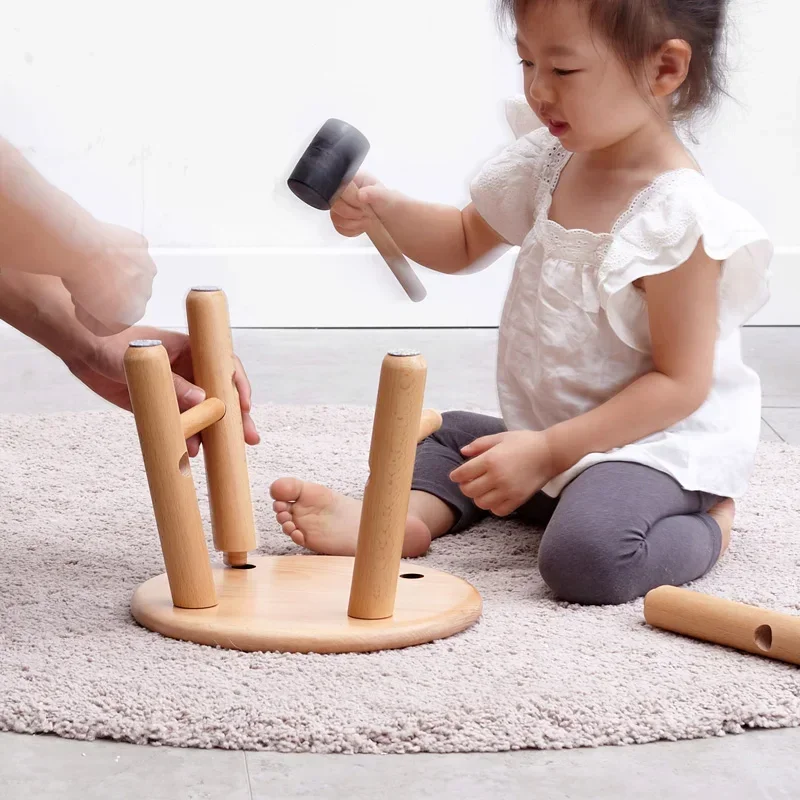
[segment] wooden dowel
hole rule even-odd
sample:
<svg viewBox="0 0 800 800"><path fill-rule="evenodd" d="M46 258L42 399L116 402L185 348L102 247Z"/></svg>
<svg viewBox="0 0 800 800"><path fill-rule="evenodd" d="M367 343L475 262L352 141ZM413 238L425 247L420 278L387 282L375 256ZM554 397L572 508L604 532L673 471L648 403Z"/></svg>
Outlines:
<svg viewBox="0 0 800 800"><path fill-rule="evenodd" d="M433 409L424 409L421 416L420 427L417 439L418 444L420 442L440 429L443 421L441 413Z"/></svg>
<svg viewBox="0 0 800 800"><path fill-rule="evenodd" d="M217 598L194 484L167 351L156 339L131 342L124 356L124 366L134 415L172 598L174 606L190 609L208 608L217 605Z"/></svg>
<svg viewBox="0 0 800 800"><path fill-rule="evenodd" d="M351 588L348 615L360 619L384 619L393 615L417 443L419 433L427 368L425 361L418 353L388 353L382 364L369 459L370 474L365 489Z"/></svg>
<svg viewBox="0 0 800 800"><path fill-rule="evenodd" d="M662 586L650 591L644 599L644 616L649 625L680 634L745 651L753 654L800 665L800 616L795 616L723 599L674 586Z"/></svg>
<svg viewBox="0 0 800 800"><path fill-rule="evenodd" d="M244 567L248 562L248 552L227 552L225 554L224 561L226 565L233 567Z"/></svg>
<svg viewBox="0 0 800 800"><path fill-rule="evenodd" d="M209 396L220 399L226 407L225 417L201 433L205 462L215 550L225 553L226 564L230 559L229 554L246 554L256 548L256 536L239 395L233 381L235 368L227 298L221 290L214 288L196 288L188 293L186 305L195 381Z"/></svg>
<svg viewBox="0 0 800 800"><path fill-rule="evenodd" d="M189 409L181 414L184 438L188 439L222 419L226 412L225 404L217 398L212 397Z"/></svg>

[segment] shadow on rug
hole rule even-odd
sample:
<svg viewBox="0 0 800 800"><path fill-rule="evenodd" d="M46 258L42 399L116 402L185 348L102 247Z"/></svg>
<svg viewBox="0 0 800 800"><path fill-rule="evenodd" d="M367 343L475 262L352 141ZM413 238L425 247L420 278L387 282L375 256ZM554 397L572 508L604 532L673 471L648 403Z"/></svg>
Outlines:
<svg viewBox="0 0 800 800"><path fill-rule="evenodd" d="M475 627L453 638L407 650L361 655L302 655L224 651L166 639L136 626L129 614L130 596L138 584L164 570L132 416L114 410L70 415L0 417L0 467L3 477L0 535L0 729L84 739L100 738L189 747L359 753L459 752L591 746L709 737L756 727L773 728L800 725L800 669L652 629L643 622L641 600L621 607L586 608L554 602L535 570L538 533L511 522L489 521L466 533L437 540L424 563L469 579L484 597L484 617ZM731 550L711 573L690 588L784 612L798 612L800 449L763 443L749 495L740 503ZM364 408L260 406L255 413L263 444L248 451L261 555L298 552L274 520L267 486L277 477L292 473L361 497L365 480L373 411ZM206 529L210 533L202 459L194 459L193 469Z"/></svg>

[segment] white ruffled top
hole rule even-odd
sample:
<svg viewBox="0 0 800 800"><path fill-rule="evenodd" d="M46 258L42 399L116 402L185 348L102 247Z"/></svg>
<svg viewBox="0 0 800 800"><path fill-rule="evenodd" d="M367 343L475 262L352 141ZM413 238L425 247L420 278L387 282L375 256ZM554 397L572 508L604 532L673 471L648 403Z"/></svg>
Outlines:
<svg viewBox="0 0 800 800"><path fill-rule="evenodd" d="M774 250L766 232L747 211L718 194L706 177L692 169L678 169L658 176L624 209L609 234L566 229L548 218L553 191L570 154L545 127L526 133L485 165L470 187L475 208L502 237L520 249L500 322L497 376L500 408L507 429L542 430L593 409L653 368L645 293L633 285L639 278L672 270L690 257L701 239L707 255L722 262L718 334L712 391L703 406L683 421L632 444L604 453L592 453L544 486L545 493L556 497L567 483L588 466L610 460L638 462L672 475L682 487L734 498L747 488L760 435L761 391L759 376L742 362L740 328L768 299L769 264Z"/></svg>

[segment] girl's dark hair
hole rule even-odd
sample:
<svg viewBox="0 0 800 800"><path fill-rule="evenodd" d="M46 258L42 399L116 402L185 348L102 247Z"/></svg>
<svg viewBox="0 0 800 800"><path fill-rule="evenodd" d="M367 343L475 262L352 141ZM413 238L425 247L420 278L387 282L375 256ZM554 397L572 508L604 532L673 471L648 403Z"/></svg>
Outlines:
<svg viewBox="0 0 800 800"><path fill-rule="evenodd" d="M724 32L728 0L576 0L587 6L592 26L604 34L623 62L629 65L635 78L637 68L667 40L676 38L684 40L691 46L692 56L687 77L675 94L672 111L674 120L688 119L700 110L711 110L721 95L725 93L721 51L724 47ZM497 0L500 22L514 24L518 14L526 9L531 3L554 2L558 0Z"/></svg>

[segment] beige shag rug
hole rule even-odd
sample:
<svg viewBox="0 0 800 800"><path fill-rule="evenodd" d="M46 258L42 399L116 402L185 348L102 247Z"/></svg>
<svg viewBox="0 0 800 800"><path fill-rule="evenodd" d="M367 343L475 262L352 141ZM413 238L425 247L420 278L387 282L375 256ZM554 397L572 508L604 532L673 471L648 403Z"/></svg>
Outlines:
<svg viewBox="0 0 800 800"><path fill-rule="evenodd" d="M716 736L756 727L788 727L800 724L800 668L650 629L643 621L641 600L622 607L585 608L554 602L535 570L538 533L509 522L490 521L469 532L437 541L425 562L470 579L483 594L485 615L477 626L453 638L417 648L376 654L313 656L230 652L166 639L137 626L129 615L129 600L137 584L164 570L132 416L114 410L64 416L0 416L0 729L84 739L107 738L132 742L196 747L359 753L454 752L593 746ZM784 445L763 444L750 494L740 506L732 547L722 564L693 588L790 613L800 608L800 451ZM360 496L366 477L372 410L363 408L263 406L255 411L264 442L248 451L262 554L296 553L298 549L277 531L267 487L279 475L294 473ZM192 463L208 531L202 458Z"/></svg>

